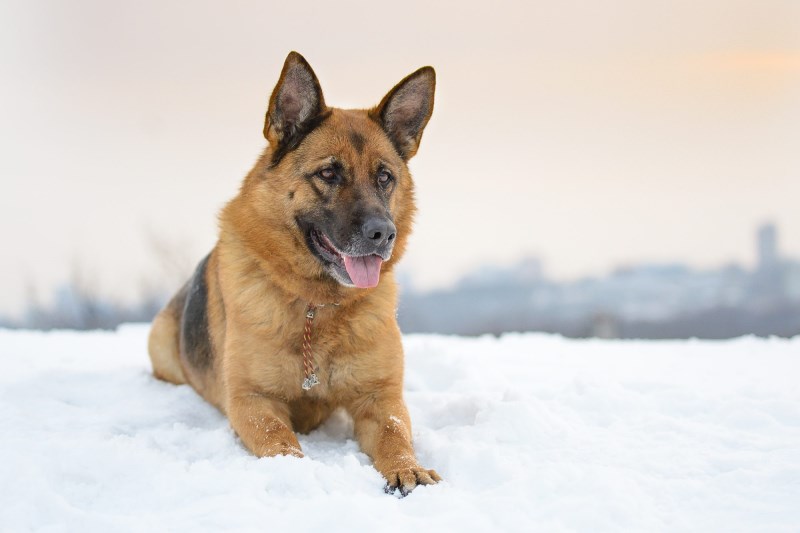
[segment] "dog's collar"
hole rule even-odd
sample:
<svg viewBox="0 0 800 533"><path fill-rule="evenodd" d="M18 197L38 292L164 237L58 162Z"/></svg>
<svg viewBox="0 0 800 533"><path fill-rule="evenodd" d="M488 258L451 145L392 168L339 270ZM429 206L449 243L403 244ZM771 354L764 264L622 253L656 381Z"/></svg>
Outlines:
<svg viewBox="0 0 800 533"><path fill-rule="evenodd" d="M311 338L313 321L315 316L316 310L328 306L336 306L340 305L339 303L323 304L318 304L308 303L306 310L304 331L302 348L304 372L305 378L301 385L303 390L307 391L319 383L313 363L313 354L311 348Z"/></svg>

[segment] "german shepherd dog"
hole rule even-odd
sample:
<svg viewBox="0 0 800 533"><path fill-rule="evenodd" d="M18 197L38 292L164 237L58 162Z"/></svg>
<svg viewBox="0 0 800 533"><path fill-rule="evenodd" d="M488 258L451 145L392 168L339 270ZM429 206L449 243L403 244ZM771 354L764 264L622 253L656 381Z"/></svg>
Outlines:
<svg viewBox="0 0 800 533"><path fill-rule="evenodd" d="M400 81L374 109L354 110L327 107L316 75L300 54L291 52L270 98L263 133L269 144L244 181L239 192L221 211L218 242L190 279L155 318L148 341L154 376L175 384L189 383L200 395L223 412L246 447L257 456L303 455L295 432L306 433L320 425L335 409L342 407L353 417L356 439L387 482L385 490L405 495L419 484L433 484L441 479L435 471L420 467L413 450L410 419L403 398L403 349L396 319L397 291L392 269L405 250L415 210L413 182L406 163L416 152L434 105L435 71L425 66Z"/></svg>

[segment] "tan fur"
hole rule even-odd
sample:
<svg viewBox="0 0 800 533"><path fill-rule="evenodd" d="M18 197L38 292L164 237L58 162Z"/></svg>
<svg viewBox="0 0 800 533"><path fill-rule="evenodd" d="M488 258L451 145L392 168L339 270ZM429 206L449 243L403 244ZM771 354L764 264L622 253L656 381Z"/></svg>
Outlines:
<svg viewBox="0 0 800 533"><path fill-rule="evenodd" d="M285 454L303 456L294 431L307 432L318 426L335 408L344 407L353 418L357 440L392 487L410 490L416 485L435 483L440 476L418 464L412 446L411 422L403 400L403 355L400 333L395 318L397 291L392 269L405 250L414 212L413 183L405 162L411 155L400 155L375 117L376 110L344 110L327 107L328 117L273 167L272 157L280 139L270 128L269 114L264 132L271 144L246 177L239 193L220 214L220 235L206 268L208 336L215 358L210 369L194 368L180 346L179 324L185 295L178 294L154 321L149 348L155 376L174 383L188 382L207 400L225 413L245 446L258 456ZM398 231L392 259L384 262L378 287L370 289L347 288L330 277L311 253L294 221L298 213L319 208L319 199L306 178L331 156L345 163L352 173L353 184L336 192L335 205L345 205L371 192L376 161L381 160L397 178L388 206ZM307 304L326 304L317 311L313 324L312 349L320 384L309 391L303 391L302 337ZM351 140L354 132L364 139L363 146L354 146ZM408 149L412 156L422 131Z"/></svg>
<svg viewBox="0 0 800 533"><path fill-rule="evenodd" d="M179 347L178 345L180 312L174 303L170 302L167 307L157 314L153 322L148 342L148 351L150 356L154 374L158 378L176 384L185 384L186 380L178 356Z"/></svg>

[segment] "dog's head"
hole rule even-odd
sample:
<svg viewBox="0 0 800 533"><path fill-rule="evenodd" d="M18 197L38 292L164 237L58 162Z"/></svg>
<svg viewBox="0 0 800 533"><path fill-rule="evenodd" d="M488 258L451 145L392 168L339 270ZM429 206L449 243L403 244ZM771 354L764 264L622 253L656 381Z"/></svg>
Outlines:
<svg viewBox="0 0 800 533"><path fill-rule="evenodd" d="M326 106L318 79L304 58L293 51L286 59L280 78L270 98L264 129L269 145L247 191L257 215L285 230L272 244L271 255L282 254L301 277L324 279L349 287L368 288L378 286L382 267L385 271L403 252L414 212L413 185L406 163L417 151L425 127L433 111L435 74L431 67L421 68L405 78L390 91L376 107L366 110L345 110Z"/></svg>

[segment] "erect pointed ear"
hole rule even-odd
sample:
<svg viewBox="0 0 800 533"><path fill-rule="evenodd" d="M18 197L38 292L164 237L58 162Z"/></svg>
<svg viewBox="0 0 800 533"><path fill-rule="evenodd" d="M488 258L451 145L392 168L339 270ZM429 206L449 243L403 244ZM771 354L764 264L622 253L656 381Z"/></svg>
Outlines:
<svg viewBox="0 0 800 533"><path fill-rule="evenodd" d="M285 153L297 146L304 136L317 126L326 113L326 108L319 81L308 63L299 53L291 51L286 58L280 78L270 98L264 126L264 135L273 148L273 161L277 162Z"/></svg>
<svg viewBox="0 0 800 533"><path fill-rule="evenodd" d="M416 71L405 78L392 89L383 99L379 105L370 112L371 116L380 123L401 156L406 160L410 159L417 151L425 127L432 113L434 104L435 78L435 72L432 67L426 66Z"/></svg>

